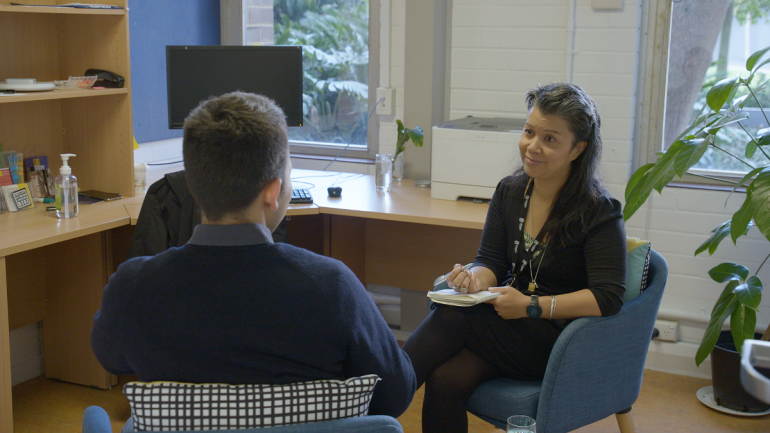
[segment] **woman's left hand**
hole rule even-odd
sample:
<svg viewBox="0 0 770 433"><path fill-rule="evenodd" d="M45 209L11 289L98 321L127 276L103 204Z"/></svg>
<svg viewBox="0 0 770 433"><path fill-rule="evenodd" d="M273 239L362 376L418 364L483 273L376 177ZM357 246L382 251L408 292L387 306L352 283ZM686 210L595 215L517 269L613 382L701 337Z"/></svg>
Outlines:
<svg viewBox="0 0 770 433"><path fill-rule="evenodd" d="M502 295L494 299L486 302L492 304L500 317L507 320L512 319L517 319L527 317L526 310L531 301L530 297L523 294L512 287L508 286L490 287L488 291L502 293Z"/></svg>

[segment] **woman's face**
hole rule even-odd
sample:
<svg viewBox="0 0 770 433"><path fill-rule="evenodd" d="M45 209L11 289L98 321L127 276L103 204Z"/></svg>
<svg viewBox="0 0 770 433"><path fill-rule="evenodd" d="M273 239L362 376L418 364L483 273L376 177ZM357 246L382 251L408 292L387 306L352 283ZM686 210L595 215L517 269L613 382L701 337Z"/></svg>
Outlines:
<svg viewBox="0 0 770 433"><path fill-rule="evenodd" d="M543 115L536 106L529 112L519 145L521 157L525 171L528 175L536 180L552 182L563 184L569 176L572 162L582 153L587 143L582 141L573 146L576 137L571 131L566 120L556 115Z"/></svg>

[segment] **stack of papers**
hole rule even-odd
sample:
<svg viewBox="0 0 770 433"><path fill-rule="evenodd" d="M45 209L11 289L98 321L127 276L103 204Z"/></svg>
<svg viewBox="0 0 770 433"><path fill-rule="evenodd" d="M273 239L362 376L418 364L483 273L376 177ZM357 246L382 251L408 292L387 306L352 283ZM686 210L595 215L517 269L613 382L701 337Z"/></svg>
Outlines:
<svg viewBox="0 0 770 433"><path fill-rule="evenodd" d="M469 293L465 294L457 292L453 289L444 289L442 290L428 292L427 296L433 301L438 303L455 306L470 306L485 302L496 298L502 294L486 291L481 291L471 294Z"/></svg>

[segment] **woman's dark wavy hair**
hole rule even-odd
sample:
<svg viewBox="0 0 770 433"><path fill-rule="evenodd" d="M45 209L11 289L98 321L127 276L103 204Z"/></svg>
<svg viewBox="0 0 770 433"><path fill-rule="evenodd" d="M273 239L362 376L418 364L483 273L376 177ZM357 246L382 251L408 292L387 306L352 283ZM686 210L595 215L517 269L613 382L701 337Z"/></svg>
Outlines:
<svg viewBox="0 0 770 433"><path fill-rule="evenodd" d="M570 130L575 136L573 147L584 140L587 144L581 155L573 161L569 176L557 196L542 232L550 243L554 242L563 247L575 235L584 231L587 224L586 218L591 208L597 204L602 190L602 183L598 173L598 169L602 150L602 144L600 132L601 122L600 116L594 102L580 86L564 83L555 83L536 87L526 94L528 112L537 107L541 114L558 116L567 121ZM522 167L513 173L514 189L523 191L530 179Z"/></svg>

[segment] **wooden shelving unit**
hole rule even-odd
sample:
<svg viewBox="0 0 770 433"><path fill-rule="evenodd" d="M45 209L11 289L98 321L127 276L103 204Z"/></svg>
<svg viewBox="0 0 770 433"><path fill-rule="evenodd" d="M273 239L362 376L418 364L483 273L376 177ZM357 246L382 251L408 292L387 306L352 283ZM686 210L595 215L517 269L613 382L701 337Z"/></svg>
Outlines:
<svg viewBox="0 0 770 433"><path fill-rule="evenodd" d="M0 96L0 142L5 150L15 150L28 155L47 155L52 171L57 174L61 153L73 153L78 156L70 161L81 189L95 189L120 193L125 196L133 196L133 144L127 0L113 0L109 2L124 9L91 9L0 5L0 81L10 78L33 78L45 82L82 76L89 67L108 70L125 77L125 88L98 90L57 90ZM68 0L19 0L23 3L52 5L68 3Z"/></svg>
<svg viewBox="0 0 770 433"><path fill-rule="evenodd" d="M126 197L134 197L131 85L127 0L108 0L123 9L89 9L52 7L70 0L15 0L20 3L47 5L42 7L0 5L0 81L10 78L32 78L45 82L83 76L88 68L106 69L125 77L125 88L100 90L57 90L0 96L0 141L4 149L23 152L25 157L47 155L53 174L58 174L61 152L78 155L69 161L81 188L117 192ZM120 237L114 228L129 223L123 206L106 206L99 209L81 209L80 217L70 220L57 220L46 215L43 209L0 214L0 239L7 244L12 238L30 239L18 248L6 248L0 259L0 433L13 433L13 420L9 333L15 327L44 320L45 376L99 388L108 388L115 384L115 377L103 370L90 350L89 339L92 318L100 303L102 290L113 268L113 247ZM34 278L25 277L30 262L35 264Z"/></svg>
<svg viewBox="0 0 770 433"><path fill-rule="evenodd" d="M0 4L0 8L2 8L2 12L37 13L60 14L98 15L125 15L125 9L86 9L72 8L29 6L13 6L9 4ZM55 4L55 2L39 2L35 1L28 4L43 5L47 3ZM22 1L17 1L13 3L25 3ZM67 1L62 3L73 3L68 1Z"/></svg>
<svg viewBox="0 0 770 433"><path fill-rule="evenodd" d="M0 104L6 103L23 102L50 100L58 100L71 98L96 97L123 94L127 94L131 92L125 88L113 89L95 90L91 89L83 90L84 89L60 90L56 89L51 91L39 92L28 92L30 93L20 92L17 94L4 95L0 97Z"/></svg>

